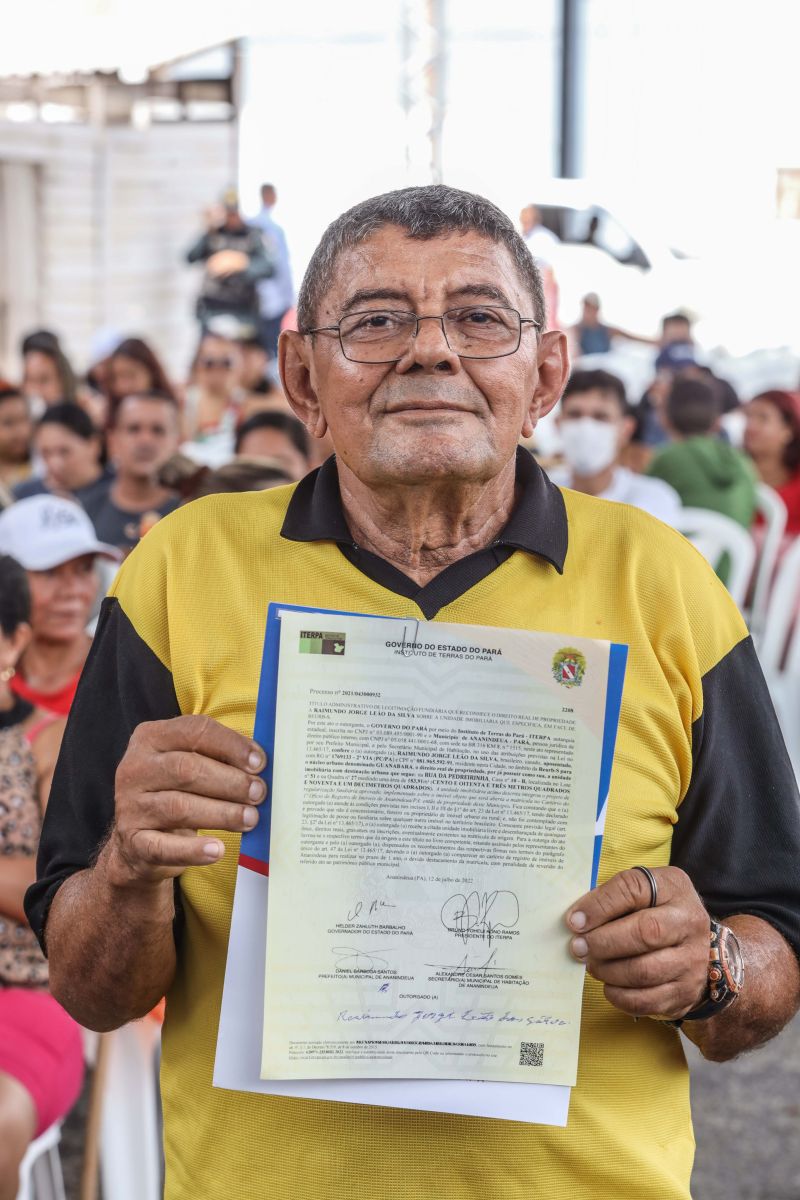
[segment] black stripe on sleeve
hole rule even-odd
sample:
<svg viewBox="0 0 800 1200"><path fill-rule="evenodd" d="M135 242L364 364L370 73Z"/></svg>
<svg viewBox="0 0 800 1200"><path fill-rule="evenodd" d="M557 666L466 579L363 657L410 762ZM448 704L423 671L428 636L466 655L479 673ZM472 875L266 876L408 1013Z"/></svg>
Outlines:
<svg viewBox="0 0 800 1200"><path fill-rule="evenodd" d="M800 801L797 784L752 639L748 637L737 645L703 677L703 713L693 726L693 769L690 785L679 811L672 842L671 863L686 871L711 914L720 918L745 913L764 919L780 932L800 957Z"/></svg>
<svg viewBox="0 0 800 1200"><path fill-rule="evenodd" d="M28 890L24 901L28 919L41 944L49 908L56 891L69 876L91 865L108 832L114 817L115 774L133 732L141 722L175 717L181 714L170 672L137 633L117 599L104 599L96 633L69 715L44 820L37 861L37 880ZM180 924L179 894L176 887L176 923Z"/></svg>

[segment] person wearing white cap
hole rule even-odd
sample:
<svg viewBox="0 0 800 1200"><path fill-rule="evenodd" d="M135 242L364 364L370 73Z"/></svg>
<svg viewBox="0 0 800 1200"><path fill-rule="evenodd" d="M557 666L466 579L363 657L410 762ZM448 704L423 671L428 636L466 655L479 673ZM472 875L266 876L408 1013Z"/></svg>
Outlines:
<svg viewBox="0 0 800 1200"><path fill-rule="evenodd" d="M20 501L0 514L0 552L16 559L27 570L32 600L31 623L33 634L12 681L12 691L45 711L63 715L68 713L92 640L86 630L99 585L94 561L98 555L116 562L121 558L115 547L99 541L89 518L81 507L72 501L48 495L39 495Z"/></svg>

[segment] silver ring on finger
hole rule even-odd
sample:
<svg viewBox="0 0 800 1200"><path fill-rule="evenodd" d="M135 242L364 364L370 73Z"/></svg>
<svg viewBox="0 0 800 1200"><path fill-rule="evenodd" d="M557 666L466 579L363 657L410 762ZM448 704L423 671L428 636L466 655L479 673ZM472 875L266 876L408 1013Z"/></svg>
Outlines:
<svg viewBox="0 0 800 1200"><path fill-rule="evenodd" d="M658 898L658 886L653 872L647 866L638 865L631 868L644 874L649 884L651 895L649 907L653 908L657 906Z"/></svg>

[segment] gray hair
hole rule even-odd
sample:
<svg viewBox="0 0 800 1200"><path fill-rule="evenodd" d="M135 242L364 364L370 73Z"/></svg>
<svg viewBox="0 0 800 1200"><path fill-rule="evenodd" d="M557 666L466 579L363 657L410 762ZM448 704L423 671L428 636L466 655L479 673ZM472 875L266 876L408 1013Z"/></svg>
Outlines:
<svg viewBox="0 0 800 1200"><path fill-rule="evenodd" d="M342 214L328 226L310 260L299 293L297 307L298 326L302 332L313 328L320 303L331 286L337 261L342 252L361 243L383 227L394 224L404 230L409 237L426 240L452 233L476 232L506 247L533 300L533 315L543 329L546 322L546 308L541 274L528 248L508 217L495 205L481 196L440 184L404 188L367 199Z"/></svg>

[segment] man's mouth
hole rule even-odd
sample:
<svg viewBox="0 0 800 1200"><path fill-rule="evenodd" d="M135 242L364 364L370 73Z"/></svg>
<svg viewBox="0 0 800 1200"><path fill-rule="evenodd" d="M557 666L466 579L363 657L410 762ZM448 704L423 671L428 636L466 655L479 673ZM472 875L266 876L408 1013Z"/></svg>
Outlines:
<svg viewBox="0 0 800 1200"><path fill-rule="evenodd" d="M461 404L443 399L425 398L419 398L401 402L396 402L388 406L386 410L388 414L417 411L422 412L434 412L449 411L459 413L467 413L472 411Z"/></svg>

